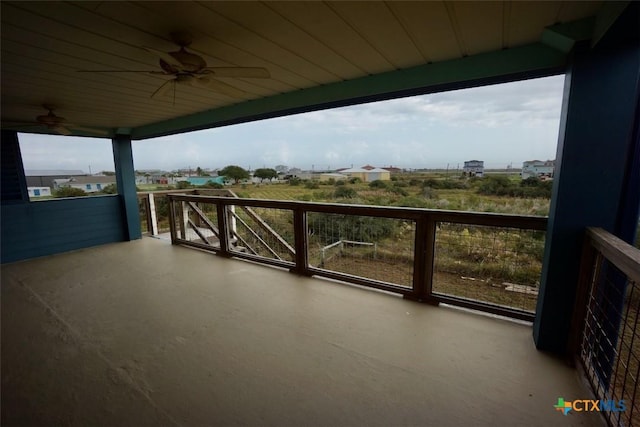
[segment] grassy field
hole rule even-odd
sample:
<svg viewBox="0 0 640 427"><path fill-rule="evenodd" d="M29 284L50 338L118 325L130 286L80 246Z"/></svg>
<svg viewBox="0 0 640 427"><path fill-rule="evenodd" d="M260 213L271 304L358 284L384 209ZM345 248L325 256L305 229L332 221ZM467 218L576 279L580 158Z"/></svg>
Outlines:
<svg viewBox="0 0 640 427"><path fill-rule="evenodd" d="M549 198L521 198L478 194L478 180L465 180L454 178L447 179L437 175L401 175L396 181L387 181L387 188L371 188L368 183L348 183L340 185L321 183L302 183L296 186L285 183L244 184L228 187L241 197L250 198L285 200L298 200L322 202L335 202L390 206L400 206L424 208L484 212L492 212L544 216L549 214ZM356 191L352 197L337 197L335 193L342 188ZM433 188L424 184L433 180L436 186L464 186L464 188ZM512 180L519 182L519 177Z"/></svg>
<svg viewBox="0 0 640 427"><path fill-rule="evenodd" d="M544 233L525 230L450 224L438 225L434 278L434 292L479 300L529 311L534 311L544 246ZM440 175L400 175L391 181L373 183L351 182L301 182L296 185L288 183L242 184L227 187L243 198L290 200L392 206L547 216L550 199L541 197L526 198L482 194L481 186L491 180L453 178ZM309 261L311 265L331 270L410 287L412 282L415 224L411 221L333 214L310 213L308 218L309 230ZM284 260L292 257L273 236L263 230L241 210L236 210L239 216L237 231L243 243L255 249L257 254L271 258L275 256L271 248ZM261 218L293 247L293 218L290 212L271 209L254 208ZM512 177L504 184L519 188L521 179ZM355 246L350 244L332 245L342 241L359 243ZM241 220L250 225L240 225Z"/></svg>

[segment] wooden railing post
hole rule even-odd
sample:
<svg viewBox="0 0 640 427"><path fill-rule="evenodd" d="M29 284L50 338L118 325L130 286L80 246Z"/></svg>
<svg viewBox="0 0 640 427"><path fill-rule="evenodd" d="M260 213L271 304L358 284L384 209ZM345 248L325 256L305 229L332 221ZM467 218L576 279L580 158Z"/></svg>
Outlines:
<svg viewBox="0 0 640 427"><path fill-rule="evenodd" d="M589 302L589 295L594 279L594 274L597 268L598 253L592 245L588 230L584 236L576 294L569 338L567 345L566 356L566 361L570 366L575 366L583 334L585 323L585 319Z"/></svg>
<svg viewBox="0 0 640 427"><path fill-rule="evenodd" d="M301 207L300 207L293 210L294 228L295 261L295 267L290 270L293 272L303 275L311 275L308 269L307 227L307 212Z"/></svg>
<svg viewBox="0 0 640 427"><path fill-rule="evenodd" d="M437 301L432 297L431 293L434 261L433 261L435 238L435 222L427 215L422 215L416 221L416 225L414 251L413 293L410 295L405 295L406 298L437 305Z"/></svg>
<svg viewBox="0 0 640 427"><path fill-rule="evenodd" d="M434 272L435 272L435 255L436 233L437 230L436 223L432 215L427 215L425 226L426 227L425 248L425 252L424 256L426 261L425 266L425 278L424 287L425 301L431 304L438 305L438 301L433 297L432 293Z"/></svg>
<svg viewBox="0 0 640 427"><path fill-rule="evenodd" d="M219 235L220 250L218 254L225 257L232 257L229 248L229 222L228 207L224 199L219 199L216 204L217 212L218 225Z"/></svg>

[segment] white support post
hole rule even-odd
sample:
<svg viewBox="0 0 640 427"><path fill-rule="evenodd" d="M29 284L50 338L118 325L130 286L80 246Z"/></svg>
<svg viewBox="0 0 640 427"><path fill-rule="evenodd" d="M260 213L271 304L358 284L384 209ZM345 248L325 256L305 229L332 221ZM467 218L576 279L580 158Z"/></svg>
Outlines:
<svg viewBox="0 0 640 427"><path fill-rule="evenodd" d="M159 234L158 231L158 227L156 210L155 203L154 195L150 192L148 196L148 202L149 200L148 206L150 211L151 225L151 230L149 230L152 236L155 236Z"/></svg>
<svg viewBox="0 0 640 427"><path fill-rule="evenodd" d="M186 240L190 240L191 239L187 239L187 230L189 230L189 226L188 223L190 216L190 210L187 202L181 202L182 208L182 216L183 224L182 228L184 235L181 237Z"/></svg>

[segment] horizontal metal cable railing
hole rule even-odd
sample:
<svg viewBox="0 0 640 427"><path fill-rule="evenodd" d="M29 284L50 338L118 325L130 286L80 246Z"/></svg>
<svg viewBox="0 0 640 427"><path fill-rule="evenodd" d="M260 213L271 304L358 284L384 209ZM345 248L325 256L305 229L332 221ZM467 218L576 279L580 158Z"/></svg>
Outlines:
<svg viewBox="0 0 640 427"><path fill-rule="evenodd" d="M392 207L217 197L187 194L166 194L172 242L231 256L287 268L299 274L320 276L400 294L407 298L432 303L447 303L526 320L533 320L540 276L547 218L539 217Z"/></svg>
<svg viewBox="0 0 640 427"><path fill-rule="evenodd" d="M596 396L604 408L601 412L609 424L615 426L640 426L640 396L639 392L640 372L640 329L638 325L640 306L640 250L628 244L600 228L588 228L583 252L574 318L572 340L569 347L571 353L576 355L584 370Z"/></svg>

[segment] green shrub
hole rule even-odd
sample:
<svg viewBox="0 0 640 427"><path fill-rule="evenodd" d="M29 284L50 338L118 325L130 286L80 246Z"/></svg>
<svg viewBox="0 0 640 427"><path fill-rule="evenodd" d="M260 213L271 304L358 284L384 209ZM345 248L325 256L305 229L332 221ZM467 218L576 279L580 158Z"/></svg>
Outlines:
<svg viewBox="0 0 640 427"><path fill-rule="evenodd" d="M438 198L438 194L437 193L433 188L429 187L424 187L422 193L423 197L427 199L436 199Z"/></svg>
<svg viewBox="0 0 640 427"><path fill-rule="evenodd" d="M101 193L106 194L117 194L117 188L116 184L110 184L106 186L101 190ZM139 190L136 186L136 191L140 191Z"/></svg>
<svg viewBox="0 0 640 427"><path fill-rule="evenodd" d="M469 188L467 184L464 180L442 179L429 178L423 181L422 184L423 187L430 187L434 189L464 189Z"/></svg>
<svg viewBox="0 0 640 427"><path fill-rule="evenodd" d="M310 232L323 246L337 241L343 239L365 242L375 242L392 235L396 226L396 221L386 218L382 218L363 216L320 213L312 212L308 214L308 225Z"/></svg>
<svg viewBox="0 0 640 427"><path fill-rule="evenodd" d="M334 195L335 198L350 198L350 199L354 198L358 196L357 192L353 188L345 187L340 187L335 190Z"/></svg>
<svg viewBox="0 0 640 427"><path fill-rule="evenodd" d="M387 188L387 184L383 181L379 180L373 180L369 185L370 188L379 189L385 189Z"/></svg>
<svg viewBox="0 0 640 427"><path fill-rule="evenodd" d="M535 198L550 198L552 190L552 181L541 181L533 176L520 182L519 186L505 176L486 176L478 187L478 193L487 195L508 196L512 197Z"/></svg>
<svg viewBox="0 0 640 427"><path fill-rule="evenodd" d="M309 180L305 182L305 188L310 189L318 189L319 187L319 183L315 181L311 180Z"/></svg>
<svg viewBox="0 0 640 427"><path fill-rule="evenodd" d="M177 189L186 189L193 188L193 186L190 182L186 181L178 181L176 185Z"/></svg>
<svg viewBox="0 0 640 427"><path fill-rule="evenodd" d="M357 177L352 177L354 178L350 178L349 181L350 184L357 184L362 182L362 180L361 179Z"/></svg>
<svg viewBox="0 0 640 427"><path fill-rule="evenodd" d="M289 185L294 186L299 186L302 181L301 179L297 177L292 177L294 178L290 178L288 182L289 182Z"/></svg>
<svg viewBox="0 0 640 427"><path fill-rule="evenodd" d="M342 186L346 185L346 182L343 180L339 180L335 182L335 186Z"/></svg>
<svg viewBox="0 0 640 427"><path fill-rule="evenodd" d="M219 189L223 189L224 187L225 186L221 184L213 181L212 180L208 180L203 186L205 188Z"/></svg>
<svg viewBox="0 0 640 427"><path fill-rule="evenodd" d="M408 196L408 192L403 188L395 186L392 186L389 190L390 192L403 196Z"/></svg>
<svg viewBox="0 0 640 427"><path fill-rule="evenodd" d="M76 197L83 197L89 195L83 190L78 188L70 187L61 187L53 192L53 196L57 198Z"/></svg>

